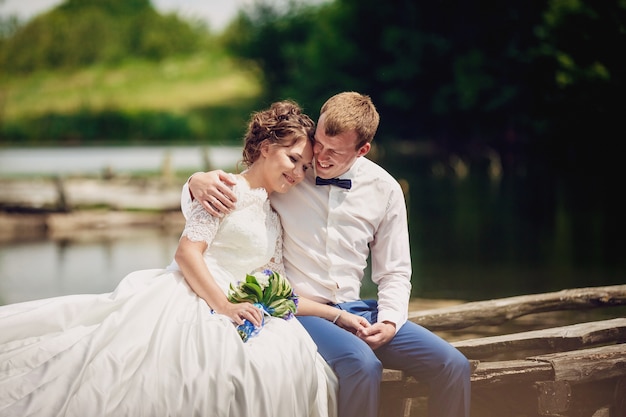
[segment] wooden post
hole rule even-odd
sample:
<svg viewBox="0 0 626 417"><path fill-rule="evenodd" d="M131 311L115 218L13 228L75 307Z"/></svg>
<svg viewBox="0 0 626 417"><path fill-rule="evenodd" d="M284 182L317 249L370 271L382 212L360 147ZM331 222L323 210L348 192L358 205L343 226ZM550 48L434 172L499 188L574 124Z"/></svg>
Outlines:
<svg viewBox="0 0 626 417"><path fill-rule="evenodd" d="M547 381L535 383L538 391L538 411L540 415L554 415L568 411L571 403L571 389L570 384L566 381Z"/></svg>

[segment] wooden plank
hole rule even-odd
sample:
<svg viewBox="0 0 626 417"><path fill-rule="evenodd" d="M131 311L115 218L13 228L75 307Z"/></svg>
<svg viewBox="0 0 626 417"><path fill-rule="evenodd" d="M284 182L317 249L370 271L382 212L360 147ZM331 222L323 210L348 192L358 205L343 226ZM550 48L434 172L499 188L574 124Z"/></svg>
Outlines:
<svg viewBox="0 0 626 417"><path fill-rule="evenodd" d="M495 356L504 356L508 359L520 359L520 355L529 352L534 355L545 353L553 353L574 350L605 344L626 343L626 317L607 320L590 322L541 330L472 339L455 342L451 343L468 358L483 360Z"/></svg>
<svg viewBox="0 0 626 417"><path fill-rule="evenodd" d="M388 369L384 369L383 372L382 377L382 381L380 382L400 382L404 380L405 379L404 374L402 371L398 370Z"/></svg>
<svg viewBox="0 0 626 417"><path fill-rule="evenodd" d="M626 344L614 345L532 357L522 360L514 360L483 362L478 363L471 376L472 386L476 388L507 384L533 383L547 381L567 381L573 384L626 376ZM385 370L387 386L392 387L394 397L415 397L423 394L425 386L411 378L404 379L401 371Z"/></svg>
<svg viewBox="0 0 626 417"><path fill-rule="evenodd" d="M551 363L532 360L511 360L509 361L479 362L473 360L474 369L471 377L472 387L484 387L504 384L523 383L533 383L539 381L552 380L554 375L553 369ZM387 373L389 376L382 385L386 391L388 397L399 398L414 398L425 394L428 390L428 386L412 378L404 378L401 380L391 378L399 378L403 375L401 371L386 370L382 373Z"/></svg>
<svg viewBox="0 0 626 417"><path fill-rule="evenodd" d="M472 388L481 388L498 385L518 383L532 383L539 381L552 380L554 375L553 369L551 363L532 360L510 360L505 361L481 362L471 377Z"/></svg>
<svg viewBox="0 0 626 417"><path fill-rule="evenodd" d="M414 378L405 376L402 371L390 369L383 369L383 373L381 385L381 401L387 404L391 402L407 399L427 396L429 392L429 388L427 384L416 380ZM475 372L480 362L475 360L469 360L471 373ZM410 404L406 403L400 408L404 411ZM386 406L387 411L390 406Z"/></svg>
<svg viewBox="0 0 626 417"><path fill-rule="evenodd" d="M409 319L431 330L446 330L466 328L476 324L489 325L498 325L515 318L529 314L552 311L589 309L591 308L626 305L626 285L611 286L571 289L548 293L528 295L468 303L444 308L413 312L409 313Z"/></svg>
<svg viewBox="0 0 626 417"><path fill-rule="evenodd" d="M382 378L381 382L405 382L408 377L404 375L404 372L399 370L383 368ZM480 362L481 361L475 360L469 360L470 364L470 369L472 373L476 370Z"/></svg>
<svg viewBox="0 0 626 417"><path fill-rule="evenodd" d="M626 344L617 344L619 345L607 346L538 356L527 359L551 364L554 370L554 381L568 381L572 383L581 383L617 377L626 376Z"/></svg>

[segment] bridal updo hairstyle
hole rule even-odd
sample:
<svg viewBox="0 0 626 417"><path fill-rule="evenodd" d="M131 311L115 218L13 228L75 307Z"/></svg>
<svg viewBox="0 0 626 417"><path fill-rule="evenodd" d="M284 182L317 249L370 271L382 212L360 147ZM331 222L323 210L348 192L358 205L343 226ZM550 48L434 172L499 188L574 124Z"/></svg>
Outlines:
<svg viewBox="0 0 626 417"><path fill-rule="evenodd" d="M303 113L298 104L289 100L285 100L273 103L269 109L256 112L252 114L244 139L244 143L242 163L248 167L260 157L262 143L267 140L272 145L290 147L303 138L310 141L312 145L314 141L315 124L310 117Z"/></svg>

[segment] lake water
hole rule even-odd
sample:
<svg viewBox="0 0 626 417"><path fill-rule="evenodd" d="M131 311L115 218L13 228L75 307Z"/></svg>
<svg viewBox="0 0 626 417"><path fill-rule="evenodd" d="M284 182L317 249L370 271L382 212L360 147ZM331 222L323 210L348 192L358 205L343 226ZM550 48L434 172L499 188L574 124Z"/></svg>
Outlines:
<svg viewBox="0 0 626 417"><path fill-rule="evenodd" d="M425 161L399 160L384 165L397 177L406 181L413 264L413 295L422 298L448 298L464 300L478 300L579 287L609 285L626 283L625 231L622 208L607 196L622 192L543 178L502 178L495 180L477 174L462 178L434 176L415 169ZM45 238L0 243L0 304L73 293L110 292L124 276L133 270L164 267L172 260L180 230L136 229L137 230L87 232L61 239ZM16 173L47 175L62 172L100 172L110 164L118 172L141 167L146 170L157 170L167 154L177 169L191 170L203 169L202 149L190 148L160 148L0 151L0 176ZM218 151L211 148L212 166L229 168L240 156L237 147ZM374 295L372 284L366 283L363 289L367 295Z"/></svg>
<svg viewBox="0 0 626 417"><path fill-rule="evenodd" d="M166 233L158 229L143 229L139 228L119 234L100 234L90 236L86 233L79 237L52 240L48 239L0 243L0 304L3 304L75 293L102 293L112 291L120 280L130 272L141 269L164 268L171 262L178 242L179 233L172 232Z"/></svg>
<svg viewBox="0 0 626 417"><path fill-rule="evenodd" d="M106 170L111 170L115 172L124 172L159 171L166 161L172 169L184 171L204 169L208 165L212 167L223 169L230 169L241 157L241 148L229 146L194 147L180 146L162 147L94 147L80 148L76 147L32 149L28 148L14 149L0 149L0 176L17 175L71 175L100 174Z"/></svg>

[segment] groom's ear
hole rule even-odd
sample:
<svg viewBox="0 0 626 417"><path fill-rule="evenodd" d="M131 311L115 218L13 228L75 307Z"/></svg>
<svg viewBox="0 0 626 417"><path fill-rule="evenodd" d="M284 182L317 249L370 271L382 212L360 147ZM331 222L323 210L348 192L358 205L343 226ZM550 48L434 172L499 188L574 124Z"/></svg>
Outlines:
<svg viewBox="0 0 626 417"><path fill-rule="evenodd" d="M366 155L371 149L371 143L367 142L369 143L366 143L358 149L357 153L357 157L360 157Z"/></svg>

